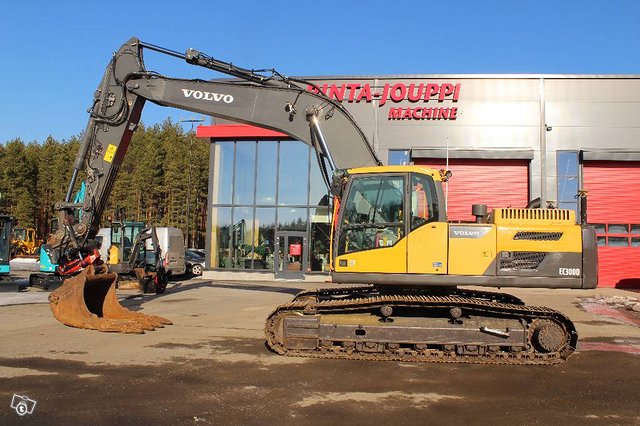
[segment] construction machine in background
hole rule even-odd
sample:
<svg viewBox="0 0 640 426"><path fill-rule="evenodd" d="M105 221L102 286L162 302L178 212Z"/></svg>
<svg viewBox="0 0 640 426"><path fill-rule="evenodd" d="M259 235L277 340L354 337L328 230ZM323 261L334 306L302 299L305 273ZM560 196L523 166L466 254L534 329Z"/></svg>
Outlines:
<svg viewBox="0 0 640 426"><path fill-rule="evenodd" d="M4 282L10 281L9 277L10 269L11 245L12 227L13 217L6 215L0 215L0 285L4 285Z"/></svg>
<svg viewBox="0 0 640 426"><path fill-rule="evenodd" d="M232 65L191 49L183 54L131 38L114 55L94 96L89 123L82 139L65 201L57 205L64 230L49 242L61 259L86 259L92 251L106 201L146 101L276 130L315 147L323 177L334 199L331 241L331 275L334 283L348 286L302 293L274 310L266 320L265 333L270 349L284 355L354 359L531 364L553 364L565 360L576 348L577 334L573 323L563 314L548 308L529 306L516 297L502 293L468 289L464 286L566 288L594 288L597 283L597 257L595 231L586 222L586 198L582 198L581 220L577 223L574 211L515 208L487 210L485 205L473 205L476 223L447 223L443 187L450 173L419 166L382 166L359 126L341 104L323 95L312 83L272 71L259 73ZM154 321L113 308L114 282L91 266L51 295L51 306L57 319L73 326L140 333ZM193 64L238 78L230 81L184 80L147 71L142 58L143 48L176 57ZM84 203L70 203L72 189L81 170L87 174L87 196ZM74 211L83 210L82 220L74 222Z"/></svg>
<svg viewBox="0 0 640 426"><path fill-rule="evenodd" d="M138 261L137 256L141 253L138 247L135 247L139 243L138 236L145 227L144 222L132 221L113 221L109 229L110 235L108 246L106 247L107 257L102 259L108 266L111 272L122 274L128 274L131 272L130 261L134 262ZM136 248L136 255L134 255L134 247ZM102 244L106 244L103 239Z"/></svg>
<svg viewBox="0 0 640 426"><path fill-rule="evenodd" d="M139 233L145 229L144 222L114 221L109 228L100 228L95 238L100 246L99 250L101 257L107 264L112 271L120 273L127 268L134 241ZM157 238L157 247L154 238L146 243L145 250L149 252L159 251L159 255L162 259L162 264L167 273L174 275L180 275L186 273L184 237L181 229L173 227L153 227Z"/></svg>
<svg viewBox="0 0 640 426"><path fill-rule="evenodd" d="M161 294L165 291L171 272L166 269L160 244L155 227L147 227L141 222L128 222L113 222L111 228L111 242L107 264L110 271L116 273L121 277L128 277L135 283L134 287L145 293L152 293ZM125 280L120 280L118 285L119 289L124 287Z"/></svg>
<svg viewBox="0 0 640 426"><path fill-rule="evenodd" d="M126 221L113 221L110 228L102 228L96 236L96 248L89 256L90 262L79 258L61 265L52 262L53 255L50 246L44 245L40 254L40 273L34 273L30 275L30 285L47 290L57 288L64 280L73 276L80 272L91 263L98 261L102 262L109 271L119 275L117 288L137 289L144 293L152 293L160 294L165 291L171 272L166 267L164 257L155 227L145 227L144 222ZM109 239L100 234L105 231L109 231ZM102 252L107 253L103 257Z"/></svg>
<svg viewBox="0 0 640 426"><path fill-rule="evenodd" d="M41 239L36 238L36 231L34 228L14 227L12 231L12 239L11 241L13 256L32 256L36 254L36 250L43 244Z"/></svg>

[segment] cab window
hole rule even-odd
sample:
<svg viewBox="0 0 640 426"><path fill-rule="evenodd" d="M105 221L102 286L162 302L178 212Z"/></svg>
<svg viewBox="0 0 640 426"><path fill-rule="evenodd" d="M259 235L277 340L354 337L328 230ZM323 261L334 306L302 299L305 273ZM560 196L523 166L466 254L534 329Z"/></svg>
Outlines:
<svg viewBox="0 0 640 426"><path fill-rule="evenodd" d="M354 178L346 201L342 218L338 255L359 251L392 246L404 236L404 220L403 216L404 186L404 176L366 176Z"/></svg>
<svg viewBox="0 0 640 426"><path fill-rule="evenodd" d="M411 181L412 192L411 193L411 231L427 223L432 222L437 220L439 216L438 205L435 185L433 179L429 176L418 174L412 174Z"/></svg>

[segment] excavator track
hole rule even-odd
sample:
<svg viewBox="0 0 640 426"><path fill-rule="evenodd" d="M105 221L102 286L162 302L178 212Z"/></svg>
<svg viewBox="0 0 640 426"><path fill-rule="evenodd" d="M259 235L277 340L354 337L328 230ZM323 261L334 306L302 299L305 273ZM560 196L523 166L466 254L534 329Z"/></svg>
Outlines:
<svg viewBox="0 0 640 426"><path fill-rule="evenodd" d="M282 355L307 357L366 360L390 360L415 362L466 363L545 365L562 363L575 351L578 337L573 323L561 313L545 307L528 306L522 303L507 303L491 300L486 292L460 290L444 295L405 291L398 293L389 293L370 287L304 291L291 301L276 308L267 319L265 329L267 343L272 350Z"/></svg>
<svg viewBox="0 0 640 426"><path fill-rule="evenodd" d="M510 304L525 305L524 301L513 295L504 293L464 289L460 289L456 287L444 287L436 289L424 289L412 288L414 289L392 288L394 294L425 295L436 295L459 296ZM365 286L357 286L307 290L299 292L295 295L294 300L305 300L310 301L327 300L341 298L352 298L362 296L378 295L390 291L371 285Z"/></svg>

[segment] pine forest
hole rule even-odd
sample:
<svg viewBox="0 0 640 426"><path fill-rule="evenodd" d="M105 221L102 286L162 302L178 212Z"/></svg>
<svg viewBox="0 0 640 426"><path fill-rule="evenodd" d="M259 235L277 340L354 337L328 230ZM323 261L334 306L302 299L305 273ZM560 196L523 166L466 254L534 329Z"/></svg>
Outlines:
<svg viewBox="0 0 640 426"><path fill-rule="evenodd" d="M206 224L209 147L207 142L196 138L195 132L183 130L180 124L168 120L149 128L141 124L134 135L118 176L102 219L103 226L109 226L110 221L119 213L118 219L141 221L149 225L178 227L185 232L188 208L192 247L204 247ZM50 137L43 141L24 142L19 138L0 144L0 213L13 215L17 226L35 228L39 238L46 239L51 229L51 220L55 215L53 207L56 202L63 201L69 184L73 163L79 147L79 137L59 141Z"/></svg>

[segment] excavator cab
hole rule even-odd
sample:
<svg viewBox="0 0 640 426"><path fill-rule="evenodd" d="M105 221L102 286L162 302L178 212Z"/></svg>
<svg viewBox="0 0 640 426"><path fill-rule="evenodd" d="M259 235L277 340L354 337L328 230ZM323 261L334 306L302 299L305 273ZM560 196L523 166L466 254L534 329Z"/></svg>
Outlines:
<svg viewBox="0 0 640 426"><path fill-rule="evenodd" d="M169 273L165 270L156 230L152 227L146 228L143 222L125 221L121 222L112 222L111 231L111 243L107 263L109 270L120 275L119 288L136 288L143 292L154 292L159 294L164 292L168 283Z"/></svg>
<svg viewBox="0 0 640 426"><path fill-rule="evenodd" d="M386 359L433 362L460 362L534 364L552 364L562 362L576 349L577 333L574 325L567 317L551 309L525 305L523 301L511 295L457 287L472 285L491 287L516 286L571 288L594 288L596 267L594 230L576 222L575 212L561 209L549 210L517 208L497 208L487 214L487 205L474 205L477 222L449 223L446 218L442 186L447 174L421 166L382 166L347 170L340 175L341 183L331 188L339 201L334 212L332 282L342 284L368 283L373 285L301 292L292 301L276 308L267 320L266 335L269 347L278 353L287 355L352 359Z"/></svg>
<svg viewBox="0 0 640 426"><path fill-rule="evenodd" d="M408 166L388 166L353 170L349 174L342 192L343 197L338 217L334 222L333 272L338 274L334 281L357 274L375 274L377 278L398 278L392 274L418 273L441 274L446 272L447 225L439 174L434 171ZM423 247L428 242L428 250Z"/></svg>
<svg viewBox="0 0 640 426"><path fill-rule="evenodd" d="M124 221L120 222L112 222L111 231L111 245L109 248L109 255L106 261L112 271L118 273L126 272L129 264L136 239L139 233L143 230L145 226L143 222L129 221ZM139 251L137 256L144 256L144 251Z"/></svg>

